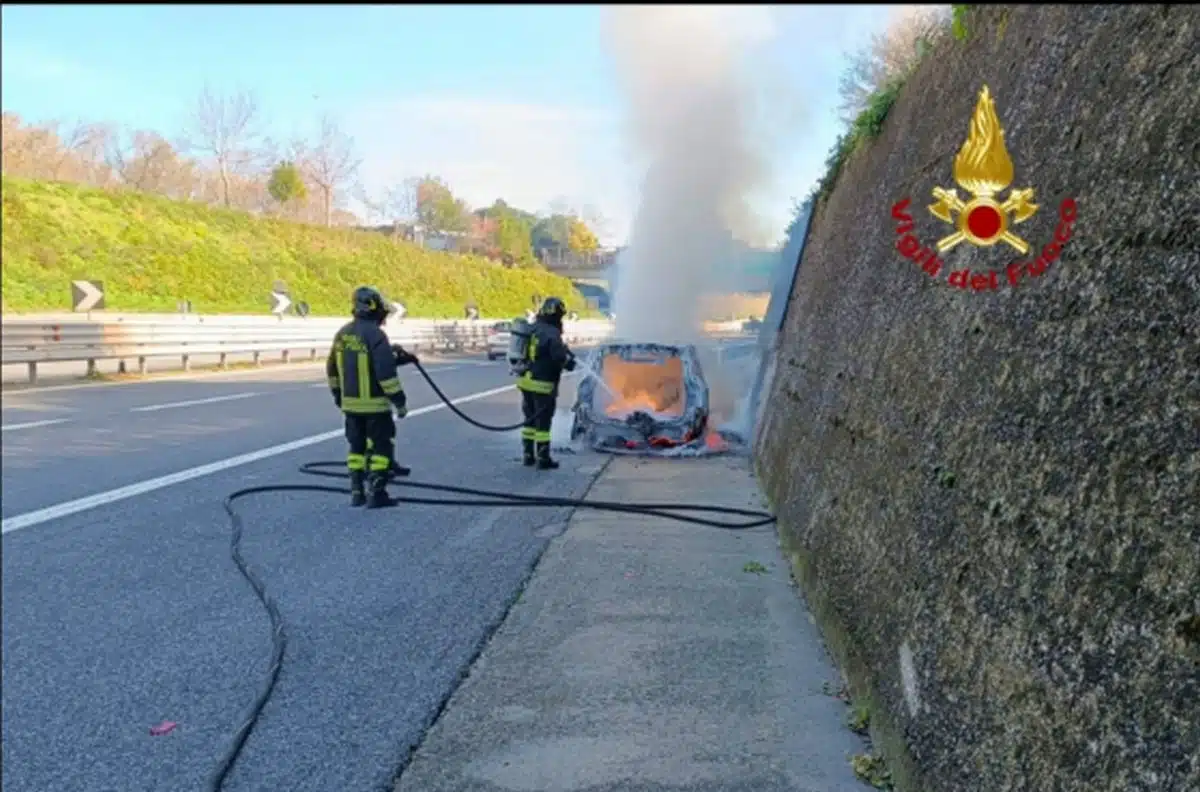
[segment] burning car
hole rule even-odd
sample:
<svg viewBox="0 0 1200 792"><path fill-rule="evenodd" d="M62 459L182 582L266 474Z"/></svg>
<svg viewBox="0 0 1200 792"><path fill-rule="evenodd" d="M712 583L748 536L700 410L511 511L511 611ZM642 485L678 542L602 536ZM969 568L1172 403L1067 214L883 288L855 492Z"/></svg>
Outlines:
<svg viewBox="0 0 1200 792"><path fill-rule="evenodd" d="M596 349L585 364L578 386L571 431L571 441L582 439L595 450L623 453L664 453L691 448L702 449L720 441L720 437L709 431L709 390L694 346L650 343L607 343Z"/></svg>

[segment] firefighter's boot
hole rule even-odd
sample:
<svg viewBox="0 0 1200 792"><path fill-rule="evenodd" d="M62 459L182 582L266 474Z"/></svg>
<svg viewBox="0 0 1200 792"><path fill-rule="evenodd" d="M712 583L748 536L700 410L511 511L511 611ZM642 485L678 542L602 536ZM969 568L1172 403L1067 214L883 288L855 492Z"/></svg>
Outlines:
<svg viewBox="0 0 1200 792"><path fill-rule="evenodd" d="M390 472L393 477L408 477L411 473L411 469L401 465L393 459L390 462Z"/></svg>
<svg viewBox="0 0 1200 792"><path fill-rule="evenodd" d="M381 508L396 505L387 491L388 470L382 471L372 471L368 477L367 488L367 497L366 508L371 509Z"/></svg>
<svg viewBox="0 0 1200 792"><path fill-rule="evenodd" d="M551 458L550 453L550 442L536 442L537 457L536 460L537 469L542 470L551 470L559 468L559 463Z"/></svg>
<svg viewBox="0 0 1200 792"><path fill-rule="evenodd" d="M535 444L534 440L527 438L523 438L523 464L527 467L533 467L537 461L535 454Z"/></svg>
<svg viewBox="0 0 1200 792"><path fill-rule="evenodd" d="M352 507L362 507L366 502L366 498L364 489L365 477L364 471L354 470L350 472L350 480L351 498L350 503Z"/></svg>

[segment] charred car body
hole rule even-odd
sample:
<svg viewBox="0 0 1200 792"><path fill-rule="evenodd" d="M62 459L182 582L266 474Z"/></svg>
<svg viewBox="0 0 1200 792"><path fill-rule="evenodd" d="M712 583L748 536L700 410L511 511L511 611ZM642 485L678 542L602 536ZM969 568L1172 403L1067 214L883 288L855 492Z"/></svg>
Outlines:
<svg viewBox="0 0 1200 792"><path fill-rule="evenodd" d="M694 346L650 343L607 343L596 349L586 362L578 385L571 432L571 440L583 440L595 450L622 453L660 453L675 449L700 448L705 445L709 419L709 390Z"/></svg>

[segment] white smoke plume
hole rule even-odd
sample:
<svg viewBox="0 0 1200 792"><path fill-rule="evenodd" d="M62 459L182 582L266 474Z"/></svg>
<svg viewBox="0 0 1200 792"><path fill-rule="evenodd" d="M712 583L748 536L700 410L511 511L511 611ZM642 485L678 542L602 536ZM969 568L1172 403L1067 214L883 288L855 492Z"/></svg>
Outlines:
<svg viewBox="0 0 1200 792"><path fill-rule="evenodd" d="M605 35L626 101L630 148L645 169L628 247L620 255L613 298L617 336L634 341L689 342L698 339L702 295L727 282L735 236L745 239L756 230L747 199L767 182L768 168L755 144L756 90L745 69L744 54L774 33L770 8L752 6L623 6L606 8Z"/></svg>

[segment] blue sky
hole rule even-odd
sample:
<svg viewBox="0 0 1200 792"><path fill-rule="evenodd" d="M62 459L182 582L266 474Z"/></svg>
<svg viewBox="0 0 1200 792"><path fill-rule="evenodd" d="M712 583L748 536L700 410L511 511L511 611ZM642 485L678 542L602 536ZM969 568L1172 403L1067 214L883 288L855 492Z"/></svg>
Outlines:
<svg viewBox="0 0 1200 792"><path fill-rule="evenodd" d="M606 241L622 242L636 205L637 174L626 155L622 135L622 102L602 38L600 6L57 6L4 6L2 25L2 106L28 120L105 121L172 134L180 129L205 82L220 91L250 89L259 97L273 136L282 140L311 131L320 113L331 113L354 139L363 161L360 177L368 191L379 191L410 176L437 172L474 206L500 197L535 212L556 202L597 208L607 219ZM805 194L818 174L835 134L836 83L845 55L882 28L896 6L745 6L733 13L760 16L772 30L754 51L752 68L788 108L786 124L771 141L772 182L753 203L769 226L781 229L787 224L791 199Z"/></svg>

